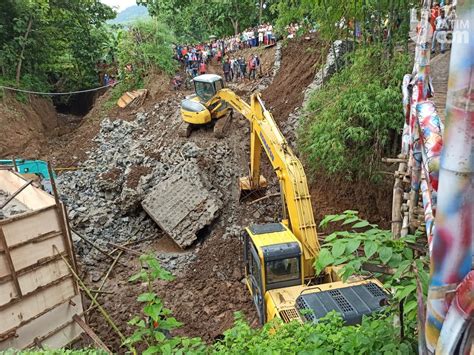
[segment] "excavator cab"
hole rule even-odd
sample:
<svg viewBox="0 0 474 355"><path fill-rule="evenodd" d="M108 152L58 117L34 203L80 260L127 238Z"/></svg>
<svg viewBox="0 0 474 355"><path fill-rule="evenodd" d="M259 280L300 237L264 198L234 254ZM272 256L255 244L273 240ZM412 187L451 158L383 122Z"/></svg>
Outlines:
<svg viewBox="0 0 474 355"><path fill-rule="evenodd" d="M183 122L181 126L179 135L188 137L194 128L204 125L213 124L215 134L218 138L222 137L224 130L230 122L232 115L232 110L225 101L219 99L216 94L224 88L224 82L221 76L213 74L204 74L193 78L195 94L188 97L181 102L181 114ZM223 120L219 119L226 118Z"/></svg>
<svg viewBox="0 0 474 355"><path fill-rule="evenodd" d="M251 294L256 307L260 322L263 325L267 320L267 308L265 300L265 294L269 290L299 285L303 283L303 274L302 251L300 243L289 229L283 223L270 223L268 224L259 224L253 225L247 228L244 233L244 255L246 284Z"/></svg>

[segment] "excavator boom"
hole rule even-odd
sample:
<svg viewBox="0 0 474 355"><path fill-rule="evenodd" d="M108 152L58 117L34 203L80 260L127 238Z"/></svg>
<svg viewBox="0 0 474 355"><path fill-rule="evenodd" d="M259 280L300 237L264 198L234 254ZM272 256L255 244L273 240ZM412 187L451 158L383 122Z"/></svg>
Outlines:
<svg viewBox="0 0 474 355"><path fill-rule="evenodd" d="M251 124L250 174L247 180L250 190L256 190L260 188L260 171L262 147L267 155L278 177L286 206L283 206L287 213L290 228L303 247L303 253L305 278L312 278L314 274L313 263L320 249L309 190L305 173L302 164L293 152L277 125L272 115L265 107L259 94L253 94L250 101L250 105L229 89L222 89L216 94L220 99L225 101L244 116Z"/></svg>

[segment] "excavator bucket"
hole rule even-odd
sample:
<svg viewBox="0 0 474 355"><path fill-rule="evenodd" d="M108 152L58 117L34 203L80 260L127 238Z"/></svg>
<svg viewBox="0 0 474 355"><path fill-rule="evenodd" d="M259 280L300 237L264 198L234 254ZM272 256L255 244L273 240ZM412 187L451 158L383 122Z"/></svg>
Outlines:
<svg viewBox="0 0 474 355"><path fill-rule="evenodd" d="M244 200L248 198L253 197L257 198L261 197L263 191L267 188L268 184L266 179L260 174L260 180L258 184L254 184L250 176L243 177L239 179L240 201Z"/></svg>

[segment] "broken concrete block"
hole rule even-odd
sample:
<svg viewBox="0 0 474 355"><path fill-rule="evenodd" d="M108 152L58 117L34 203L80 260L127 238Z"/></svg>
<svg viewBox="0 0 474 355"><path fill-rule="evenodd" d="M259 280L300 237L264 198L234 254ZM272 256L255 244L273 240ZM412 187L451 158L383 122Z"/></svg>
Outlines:
<svg viewBox="0 0 474 355"><path fill-rule="evenodd" d="M219 214L222 204L219 198L205 188L197 176L192 180L185 179L181 176L177 176L164 181L155 186L142 202L142 207L155 222L183 249L190 246L197 240L198 232L211 223Z"/></svg>

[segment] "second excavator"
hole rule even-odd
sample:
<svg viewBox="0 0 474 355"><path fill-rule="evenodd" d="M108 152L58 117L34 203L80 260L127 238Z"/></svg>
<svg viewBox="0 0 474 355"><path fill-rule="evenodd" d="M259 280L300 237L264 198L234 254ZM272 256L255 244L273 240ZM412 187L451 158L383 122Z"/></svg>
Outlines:
<svg viewBox="0 0 474 355"><path fill-rule="evenodd" d="M244 255L246 284L254 301L261 325L274 318L281 318L285 323L294 320L316 322L330 311L340 312L346 324L355 324L360 322L363 316L380 310L388 303L388 295L379 281L375 279L365 280L359 277L354 277L347 283L342 282L334 268L329 267L320 275L315 275L314 264L320 249L311 201L305 173L300 161L292 151L270 112L266 109L259 94L252 94L249 105L231 90L224 88L222 78L215 75L200 81L198 76L199 89L208 95L207 102L212 102L213 107L231 107L244 116L250 123L250 175L240 179L240 187L242 191L260 190L267 185L266 179L260 175L262 149L265 152L279 180L282 198L283 218L279 223L254 224L244 230ZM214 111L205 108L199 112L201 122L210 122ZM194 113L189 111L189 102L184 101L181 106L181 112L185 121Z"/></svg>

